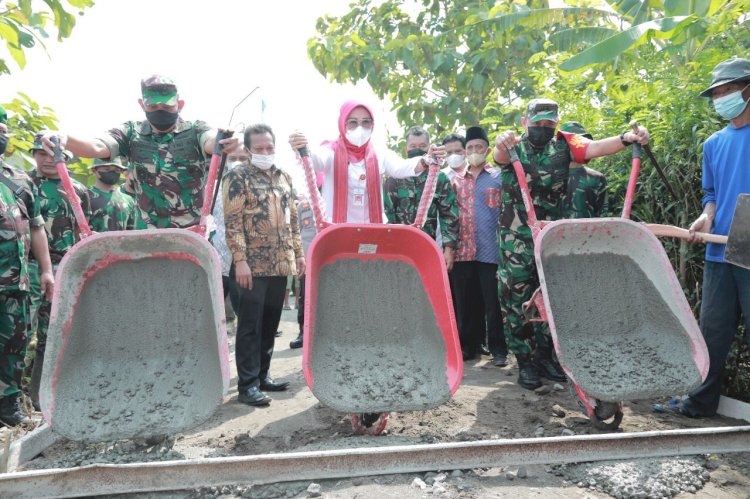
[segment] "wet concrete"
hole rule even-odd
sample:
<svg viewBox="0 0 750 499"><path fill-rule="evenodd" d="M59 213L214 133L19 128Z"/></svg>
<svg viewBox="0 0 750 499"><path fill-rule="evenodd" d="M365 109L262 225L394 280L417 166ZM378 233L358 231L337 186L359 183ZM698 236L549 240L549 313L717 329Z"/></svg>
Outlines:
<svg viewBox="0 0 750 499"><path fill-rule="evenodd" d="M162 258L115 262L97 273L86 282L75 310L70 337L60 364L53 415L53 431L75 440L97 441L170 434L199 423L208 418L221 400L223 389L210 288L205 270L192 262Z"/></svg>
<svg viewBox="0 0 750 499"><path fill-rule="evenodd" d="M666 300L671 299L660 294L652 281L635 261L628 256L609 253L549 255L544 262L544 274L561 354L560 359L572 373L577 383L592 396L607 401L632 400L684 393L701 383L700 374L694 363L690 339L679 319L675 316Z"/></svg>
<svg viewBox="0 0 750 499"><path fill-rule="evenodd" d="M446 346L435 315L417 271L410 265L398 261L339 259L320 270L316 308L317 313L311 352L311 367L314 379L314 394L325 405L344 412L375 412L419 410L440 405L450 398L446 367Z"/></svg>

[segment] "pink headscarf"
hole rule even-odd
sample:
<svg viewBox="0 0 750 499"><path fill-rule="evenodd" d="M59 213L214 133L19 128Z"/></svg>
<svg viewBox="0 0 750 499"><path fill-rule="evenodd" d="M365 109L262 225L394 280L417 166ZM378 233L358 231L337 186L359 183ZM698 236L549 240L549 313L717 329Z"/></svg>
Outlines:
<svg viewBox="0 0 750 499"><path fill-rule="evenodd" d="M368 199L369 219L371 223L382 223L382 215L383 211L379 165L370 141L362 146L355 146L346 139L346 121L353 110L358 107L364 108L375 118L370 107L360 101L350 100L343 103L340 109L338 124L340 135L336 141L329 141L325 143L334 150L334 202L332 223L345 223L347 219L348 187L348 170L349 162L357 162L365 160L366 184Z"/></svg>

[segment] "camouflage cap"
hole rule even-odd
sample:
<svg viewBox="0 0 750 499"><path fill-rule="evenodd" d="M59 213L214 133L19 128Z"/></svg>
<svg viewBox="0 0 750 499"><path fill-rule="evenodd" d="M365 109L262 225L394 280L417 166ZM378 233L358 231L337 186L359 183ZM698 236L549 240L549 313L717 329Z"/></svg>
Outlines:
<svg viewBox="0 0 750 499"><path fill-rule="evenodd" d="M542 98L538 99L534 99L529 102L526 108L526 117L529 122L537 122L543 120L548 120L558 122L559 120L559 107L557 103L551 99Z"/></svg>
<svg viewBox="0 0 750 499"><path fill-rule="evenodd" d="M127 170L127 166L123 165L121 158L118 156L112 159L95 159L93 163L88 169L92 170L100 166L104 166L109 165L115 166L122 170Z"/></svg>
<svg viewBox="0 0 750 499"><path fill-rule="evenodd" d="M7 123L7 113L4 107L0 105L0 123Z"/></svg>
<svg viewBox="0 0 750 499"><path fill-rule="evenodd" d="M712 76L711 85L699 95L703 97L711 97L713 89L719 86L730 83L744 81L750 82L750 60L733 57L718 64L712 71Z"/></svg>
<svg viewBox="0 0 750 499"><path fill-rule="evenodd" d="M28 151L33 155L34 152L38 150L44 150L42 143L42 138L47 132L39 132L34 135L34 141L32 146ZM63 153L66 159L66 160L70 160L74 157L73 153L67 150L64 150Z"/></svg>
<svg viewBox="0 0 750 499"><path fill-rule="evenodd" d="M584 126L580 123L575 121L567 121L560 126L560 131L570 133L581 135L593 141L593 136L585 130Z"/></svg>
<svg viewBox="0 0 750 499"><path fill-rule="evenodd" d="M178 101L176 84L171 78L160 75L152 75L141 80L141 88L144 105L148 105L165 104L171 106L177 105Z"/></svg>

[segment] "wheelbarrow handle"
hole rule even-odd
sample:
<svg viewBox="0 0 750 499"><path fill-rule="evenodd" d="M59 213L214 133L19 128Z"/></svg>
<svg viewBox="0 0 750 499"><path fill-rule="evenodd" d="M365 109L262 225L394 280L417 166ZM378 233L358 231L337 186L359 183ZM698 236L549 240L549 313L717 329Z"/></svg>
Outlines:
<svg viewBox="0 0 750 499"><path fill-rule="evenodd" d="M314 170L309 160L310 153L308 147L303 147L298 150L303 167L306 182L309 192L315 220L316 226L320 231L330 225L324 221L325 215L319 190L318 191Z"/></svg>
<svg viewBox="0 0 750 499"><path fill-rule="evenodd" d="M658 162L649 145L647 144L642 146L647 156L655 168L662 181L672 196L675 201L678 201L680 199L676 193L671 183L663 170ZM631 120L630 125L635 133L639 132L638 123L636 120Z"/></svg>
<svg viewBox="0 0 750 499"><path fill-rule="evenodd" d="M516 177L518 181L524 206L527 212L528 224L532 231L532 235L535 236L542 229L536 215L527 181L526 180L526 175L515 148L507 148L508 153L513 166Z"/></svg>
<svg viewBox="0 0 750 499"><path fill-rule="evenodd" d="M57 171L64 189L67 198L70 204L77 223L81 240L94 234L93 233L82 209L80 199L73 186L64 157L59 137L55 136L50 138L54 146L53 150Z"/></svg>
<svg viewBox="0 0 750 499"><path fill-rule="evenodd" d="M632 206L635 194L641 163L641 145L637 143L632 143L632 166L626 192L622 214L622 218L630 219Z"/></svg>
<svg viewBox="0 0 750 499"><path fill-rule="evenodd" d="M219 141L232 137L234 132L230 130L219 129L216 134L213 151L204 189L200 224L194 231L207 238L209 231L209 218L213 211L215 198L218 193L217 178L221 167L222 172L226 159L226 155L223 151L223 146Z"/></svg>
<svg viewBox="0 0 750 499"><path fill-rule="evenodd" d="M419 203L417 212L413 226L421 230L426 221L429 208L433 201L436 190L437 179L439 174L439 166L437 158L430 155L428 165L428 172L425 184Z"/></svg>

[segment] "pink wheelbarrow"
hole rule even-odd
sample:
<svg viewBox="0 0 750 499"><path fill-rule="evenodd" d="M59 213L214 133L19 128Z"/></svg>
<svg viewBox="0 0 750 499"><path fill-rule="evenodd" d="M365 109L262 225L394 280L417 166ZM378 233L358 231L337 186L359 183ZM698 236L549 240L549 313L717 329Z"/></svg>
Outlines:
<svg viewBox="0 0 750 499"><path fill-rule="evenodd" d="M709 361L705 343L671 264L660 242L647 227L629 220L640 164L640 147L633 143L633 164L626 195L622 218L579 219L544 222L537 220L523 168L514 149L509 151L519 183L533 238L540 287L524 306L528 321L547 322L559 361L587 415L595 427L608 430L617 429L623 418L622 401L645 399L687 392L701 384L707 374Z"/></svg>
<svg viewBox="0 0 750 499"><path fill-rule="evenodd" d="M318 230L309 250L305 294L305 322L303 334L303 370L306 382L319 401L336 410L352 414L352 424L356 433L379 434L386 427L389 411L417 411L437 406L446 402L459 387L463 372L463 364L444 259L436 243L421 230L434 194L438 171L437 163L431 166L414 225L356 224L330 224L323 221L323 211L306 149L301 154Z"/></svg>

